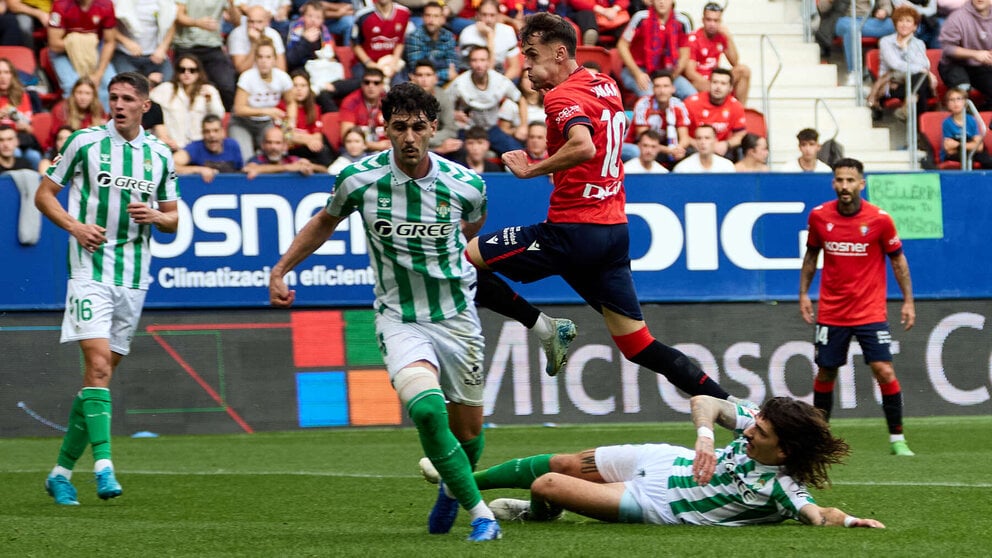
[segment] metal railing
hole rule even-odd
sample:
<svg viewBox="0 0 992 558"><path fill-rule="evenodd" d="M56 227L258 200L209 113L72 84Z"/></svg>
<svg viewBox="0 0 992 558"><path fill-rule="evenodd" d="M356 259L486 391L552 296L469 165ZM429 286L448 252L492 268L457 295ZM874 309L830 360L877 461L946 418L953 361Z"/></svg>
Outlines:
<svg viewBox="0 0 992 558"><path fill-rule="evenodd" d="M770 36L763 33L760 37L760 66L759 70L761 74L762 108L762 112L765 122L766 136L766 140L769 150L768 161L773 160L773 152L771 136L771 109L770 91L781 71L783 67L782 58ZM766 65L765 56L765 43L770 47L776 58L777 67L770 80L766 85L765 81L765 69Z"/></svg>
<svg viewBox="0 0 992 558"><path fill-rule="evenodd" d="M970 99L966 99L966 113L969 113L974 117L978 124L980 132L979 139L974 149L970 150L965 148L968 140L967 129L967 114L963 120L961 129L960 146L961 146L960 153L962 171L967 172L972 171L972 162L974 154L981 148L984 142L985 135L988 133L988 129L978 109Z"/></svg>
<svg viewBox="0 0 992 558"><path fill-rule="evenodd" d="M820 111L821 105L830 117L834 127L834 131L829 140L828 141L835 140L839 133L840 129L838 120L830 108L826 100L822 98L817 98L814 103L814 129L818 131L821 130L819 123Z"/></svg>

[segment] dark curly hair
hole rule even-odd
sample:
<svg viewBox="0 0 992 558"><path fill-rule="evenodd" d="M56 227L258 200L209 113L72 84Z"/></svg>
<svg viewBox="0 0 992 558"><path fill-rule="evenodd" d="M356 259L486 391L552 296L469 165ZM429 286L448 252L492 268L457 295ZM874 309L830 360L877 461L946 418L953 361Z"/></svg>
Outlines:
<svg viewBox="0 0 992 558"><path fill-rule="evenodd" d="M440 105L436 98L419 86L411 82L404 82L391 88L383 100L381 106L384 119L388 122L393 114L399 114L403 113L413 115L423 112L428 121L437 121Z"/></svg>
<svg viewBox="0 0 992 558"><path fill-rule="evenodd" d="M540 44L560 43L565 46L568 56L573 59L576 54L577 37L574 26L559 15L546 12L538 12L525 17L524 24L520 32L520 43L526 43L532 36L538 39Z"/></svg>
<svg viewBox="0 0 992 558"><path fill-rule="evenodd" d="M779 440L779 447L785 455L783 466L786 473L799 483L823 489L830 484L828 473L830 466L841 463L850 452L850 447L844 440L833 436L822 411L807 403L787 397L777 397L769 400L761 407L760 415L772 425Z"/></svg>

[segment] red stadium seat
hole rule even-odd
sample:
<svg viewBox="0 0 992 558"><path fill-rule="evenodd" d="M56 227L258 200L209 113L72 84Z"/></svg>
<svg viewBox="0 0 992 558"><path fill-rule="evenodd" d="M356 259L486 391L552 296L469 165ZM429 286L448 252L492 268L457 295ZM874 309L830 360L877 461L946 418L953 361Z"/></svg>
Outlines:
<svg viewBox="0 0 992 558"><path fill-rule="evenodd" d="M355 57L353 49L348 46L335 46L334 48L336 60L344 66L344 76L346 79L352 77L352 67L355 62Z"/></svg>
<svg viewBox="0 0 992 558"><path fill-rule="evenodd" d="M16 69L26 74L33 75L37 69L37 60L33 51L27 47L10 45L12 46L0 46L0 58L6 58L10 60Z"/></svg>
<svg viewBox="0 0 992 558"><path fill-rule="evenodd" d="M50 141L52 134L52 114L49 112L32 113L31 121L32 131L40 146L45 150L51 147Z"/></svg>
<svg viewBox="0 0 992 558"><path fill-rule="evenodd" d="M767 126L764 115L758 110L751 108L745 108L746 128L748 132L767 138Z"/></svg>
<svg viewBox="0 0 992 558"><path fill-rule="evenodd" d="M619 74L613 74L614 66L610 51L602 47L598 46L580 45L576 47L576 61L581 66L588 61L595 62L599 67L601 72L612 75L615 79L619 79Z"/></svg>
<svg viewBox="0 0 992 558"><path fill-rule="evenodd" d="M338 112L327 112L322 114L323 133L328 141L335 150L341 149L341 124Z"/></svg>

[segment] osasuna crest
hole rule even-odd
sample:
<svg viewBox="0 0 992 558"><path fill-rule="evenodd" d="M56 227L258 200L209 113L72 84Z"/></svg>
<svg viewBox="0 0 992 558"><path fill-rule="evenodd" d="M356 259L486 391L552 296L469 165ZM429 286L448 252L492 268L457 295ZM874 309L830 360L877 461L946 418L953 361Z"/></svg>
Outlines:
<svg viewBox="0 0 992 558"><path fill-rule="evenodd" d="M859 228L860 232L861 232L862 236L866 236L869 230L869 226L865 224L861 224Z"/></svg>

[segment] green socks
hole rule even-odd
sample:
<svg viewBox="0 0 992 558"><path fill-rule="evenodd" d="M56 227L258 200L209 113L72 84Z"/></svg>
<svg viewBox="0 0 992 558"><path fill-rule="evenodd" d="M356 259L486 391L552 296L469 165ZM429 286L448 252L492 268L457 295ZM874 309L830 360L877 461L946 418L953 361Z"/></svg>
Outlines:
<svg viewBox="0 0 992 558"><path fill-rule="evenodd" d="M92 445L92 449L94 461L101 459L111 459L111 443L110 439L111 423L111 397L109 389L88 387L81 390L80 395L82 402L82 409L85 419L85 423L89 436L89 441Z"/></svg>
<svg viewBox="0 0 992 558"><path fill-rule="evenodd" d="M82 455L89 443L89 437L83 409L81 394L77 394L73 401L69 416L68 425L57 460L58 465L72 471L76 462Z"/></svg>
<svg viewBox="0 0 992 558"><path fill-rule="evenodd" d="M543 454L524 458L517 458L475 473L474 476L479 489L484 490L495 488L515 488L530 489L531 485L535 479L544 474L550 472L550 460L553 454Z"/></svg>
<svg viewBox="0 0 992 558"><path fill-rule="evenodd" d="M467 511L483 500L472 476L472 467L466 454L461 445L448 426L448 416L443 395L439 389L432 389L419 393L407 406L408 412L417 429L425 455L431 460L450 492Z"/></svg>
<svg viewBox="0 0 992 558"><path fill-rule="evenodd" d="M485 445L484 430L478 437L460 443L467 456L472 470L474 471L482 455Z"/></svg>

